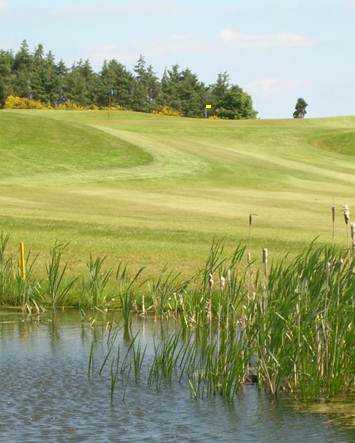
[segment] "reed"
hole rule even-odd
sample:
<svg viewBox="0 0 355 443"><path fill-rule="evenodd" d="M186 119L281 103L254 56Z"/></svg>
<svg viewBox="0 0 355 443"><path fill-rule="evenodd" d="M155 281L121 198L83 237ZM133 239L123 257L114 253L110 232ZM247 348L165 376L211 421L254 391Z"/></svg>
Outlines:
<svg viewBox="0 0 355 443"><path fill-rule="evenodd" d="M288 257L271 263L265 280L258 272L251 275L248 269L241 269L245 249L239 248L233 255L216 255L216 248L212 250L207 264L197 275L193 286L185 288L178 312L166 303L161 321L169 314L182 317L181 327L155 338L152 357L147 356L136 336L129 346L131 358L125 357L120 369L128 381L132 371L132 382L137 383L145 373L148 385L158 390L175 382L186 385L194 399L206 398L219 395L227 401L232 401L246 382L258 382L260 387L275 397L285 393L300 401L311 401L331 398L351 391L353 384L353 305L355 286L353 270L354 259L332 247L322 247L312 243L303 253L293 259ZM227 275L226 270L231 270L224 286L205 284L206 269L213 270L215 275ZM206 308L206 300L211 300L212 320Z"/></svg>
<svg viewBox="0 0 355 443"><path fill-rule="evenodd" d="M88 303L91 308L94 308L105 305L107 296L105 293L112 271L111 269L104 271L103 266L106 258L101 258L99 257L95 259L90 254L90 258L87 264L88 274L88 279L84 280L83 289L82 293L88 298Z"/></svg>
<svg viewBox="0 0 355 443"><path fill-rule="evenodd" d="M334 245L335 241L335 233L336 215L336 206L333 204L331 208L332 224L332 242Z"/></svg>
<svg viewBox="0 0 355 443"><path fill-rule="evenodd" d="M349 233L350 215L350 211L348 205L344 205L343 208L343 212L344 220L345 224L346 232L347 248L349 249Z"/></svg>
<svg viewBox="0 0 355 443"><path fill-rule="evenodd" d="M54 309L59 305L64 303L75 283L78 278L72 278L66 281L65 276L68 267L67 263L62 264L62 253L66 246L65 244L56 242L52 249L50 251L50 256L49 261L46 266L46 271L47 277L45 293L51 307Z"/></svg>
<svg viewBox="0 0 355 443"><path fill-rule="evenodd" d="M263 249L261 261L246 260L246 246L238 244L233 252L226 252L223 242L214 240L204 266L188 279L182 279L180 273L164 270L153 279L144 279L142 268L132 273L125 264L119 263L115 274L104 268L104 260L91 257L88 263L89 276L84 281L82 298L89 307L120 310L122 321L119 325L110 322L106 330L105 352L96 372L100 376L109 373L111 402L120 383L124 397L130 382L138 383L145 373L147 383L157 389L176 382L185 384L195 399L219 395L231 402L246 381L258 380L259 386L275 397L283 393L302 401L328 399L353 390L353 345L354 341L353 316L355 285L354 273L355 255L332 246L319 246L314 242L294 259L287 254L280 260L269 261L269 250ZM63 262L64 245L57 242L51 250L44 281L35 278L34 267L36 260L27 255L26 279L19 271L16 258L8 253L8 236L1 234L0 239L0 303L23 307L27 312L45 307L55 308L69 303L78 291L77 277L67 278L67 264ZM132 325L134 314L153 314L156 319L175 319L179 327L156 338L152 357L136 334L133 338ZM97 347L95 343L90 350L88 369L91 378L95 375L94 359ZM344 210L345 223L349 232L350 213ZM355 228L353 223L350 230L353 246ZM90 324L95 327L94 313ZM127 349L122 359L121 349Z"/></svg>
<svg viewBox="0 0 355 443"><path fill-rule="evenodd" d="M355 223L352 223L351 226L351 231L352 247L352 251L354 255L355 253Z"/></svg>

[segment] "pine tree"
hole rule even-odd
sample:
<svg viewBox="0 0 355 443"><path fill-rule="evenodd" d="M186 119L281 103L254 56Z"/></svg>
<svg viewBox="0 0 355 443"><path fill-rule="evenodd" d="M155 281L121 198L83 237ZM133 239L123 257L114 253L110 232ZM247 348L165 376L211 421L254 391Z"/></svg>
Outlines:
<svg viewBox="0 0 355 443"><path fill-rule="evenodd" d="M6 99L6 97L12 93L12 83L13 79L12 72L12 67L14 62L14 58L12 53L8 51L4 51L0 50L0 76L2 87L2 91L3 97L2 99L3 103Z"/></svg>
<svg viewBox="0 0 355 443"><path fill-rule="evenodd" d="M0 77L0 107L1 109L4 105L6 100L5 86L3 81Z"/></svg>
<svg viewBox="0 0 355 443"><path fill-rule="evenodd" d="M294 118L297 119L303 119L307 113L306 109L308 105L304 99L303 98L299 98L297 101L293 115Z"/></svg>
<svg viewBox="0 0 355 443"><path fill-rule="evenodd" d="M159 81L154 72L152 66L147 66L144 57L141 55L134 68L135 77L134 78L132 100L132 106L135 111L150 112L156 108L156 100L159 93L159 87L160 89Z"/></svg>
<svg viewBox="0 0 355 443"><path fill-rule="evenodd" d="M205 100L206 102L207 89L203 82L199 81L198 77L188 69L181 71L180 70L178 65L174 65L171 69L164 72L163 78L161 84L161 92L159 98L159 104L162 106L168 106L186 116L202 116L204 112Z"/></svg>
<svg viewBox="0 0 355 443"><path fill-rule="evenodd" d="M228 74L225 72L218 75L216 83L211 86L209 93L211 102L214 106L216 115L221 118L232 119L241 119L256 118L257 114L254 109L251 97L246 93L237 85L231 85Z"/></svg>
<svg viewBox="0 0 355 443"><path fill-rule="evenodd" d="M108 102L108 97L111 91L113 92L112 103L129 109L132 105L132 97L134 78L132 74L128 71L124 65L115 60L105 61L100 74L100 85L99 104L102 106L106 106Z"/></svg>
<svg viewBox="0 0 355 443"><path fill-rule="evenodd" d="M212 103L215 114L223 118L255 118L256 114L250 96L236 85L231 85L227 73L219 74L216 83L208 87L189 69L181 69L177 64L166 70L160 81L151 66L147 64L143 56L139 58L132 73L116 59L105 61L100 72L96 73L88 60L79 60L69 69L62 60L57 63L52 52L46 53L41 43L31 52L25 39L15 54L9 51L0 51L1 102L10 94L37 99L45 103L55 105L68 101L85 106L107 106L109 99L112 104L139 111L150 112L163 107L169 107L185 116L196 117L203 116L206 103Z"/></svg>

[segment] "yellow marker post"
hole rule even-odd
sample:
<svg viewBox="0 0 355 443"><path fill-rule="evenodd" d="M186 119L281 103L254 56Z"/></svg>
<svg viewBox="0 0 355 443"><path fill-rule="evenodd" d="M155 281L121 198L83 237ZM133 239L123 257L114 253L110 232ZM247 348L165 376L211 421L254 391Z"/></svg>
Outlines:
<svg viewBox="0 0 355 443"><path fill-rule="evenodd" d="M205 107L205 117L208 118L208 110L212 109L212 105L210 104L206 104Z"/></svg>
<svg viewBox="0 0 355 443"><path fill-rule="evenodd" d="M210 104L206 104L206 109L212 109L212 105Z"/></svg>
<svg viewBox="0 0 355 443"><path fill-rule="evenodd" d="M22 242L20 242L19 249L19 255L20 253L19 262L20 274L23 280L27 279L26 278L26 269L25 258L25 254L24 243Z"/></svg>

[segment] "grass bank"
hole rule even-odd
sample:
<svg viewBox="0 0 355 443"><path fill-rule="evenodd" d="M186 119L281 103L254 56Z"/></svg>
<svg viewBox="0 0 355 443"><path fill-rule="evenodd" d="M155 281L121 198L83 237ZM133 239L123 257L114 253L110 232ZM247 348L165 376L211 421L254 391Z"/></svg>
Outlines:
<svg viewBox="0 0 355 443"><path fill-rule="evenodd" d="M118 256L137 270L142 266L149 267L152 276L165 266L188 275L202 265L213 238L224 238L227 250L232 251L238 241L249 242L256 257L262 248L269 248L273 256L281 256L286 250L295 255L316 236L322 244L328 242L332 231L330 206L334 203L337 209L335 243L343 247L346 241L342 213L343 203L355 208L354 186L355 182L355 117L298 121L290 120L262 121L222 121L166 117L119 111L112 112L110 116L105 111L0 111L0 186L0 230L10 233L15 245L22 240L36 254L43 270L47 259L45 252L57 238L70 244L63 254L68 262L68 270L74 275L83 271L88 255L107 256L106 264L115 268ZM254 213L252 232L249 240L248 216Z"/></svg>

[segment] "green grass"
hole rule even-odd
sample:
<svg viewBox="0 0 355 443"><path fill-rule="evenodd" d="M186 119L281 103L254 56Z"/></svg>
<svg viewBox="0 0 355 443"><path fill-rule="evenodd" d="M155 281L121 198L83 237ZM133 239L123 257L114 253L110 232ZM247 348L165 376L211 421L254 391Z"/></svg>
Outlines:
<svg viewBox="0 0 355 443"><path fill-rule="evenodd" d="M309 120L221 121L164 117L131 112L114 111L109 119L106 112L42 111L0 111L0 229L10 234L13 247L21 239L35 253L40 253L39 264L47 262L49 249L54 240L70 243L65 255L69 260L69 271L85 266L91 253L95 256L107 256L106 265L113 265L121 258L136 267L147 266L153 272L167 265L186 274L203 262L213 238L225 238L228 249L248 237L248 216L250 212L257 214L253 228L251 245L257 255L263 246L269 248L271 257L286 251L297 253L317 235L322 243L331 240L331 224L330 207L334 202L337 206L336 243L345 246L346 239L341 210L343 203L355 208L355 117Z"/></svg>

